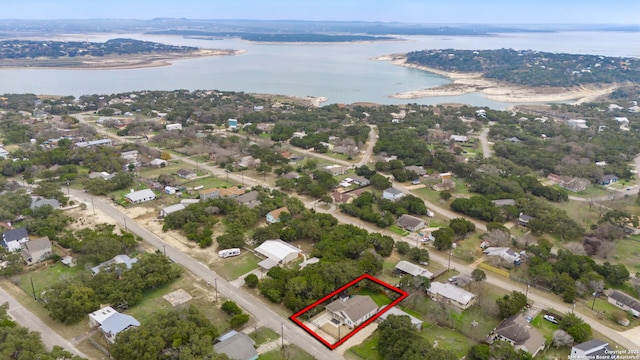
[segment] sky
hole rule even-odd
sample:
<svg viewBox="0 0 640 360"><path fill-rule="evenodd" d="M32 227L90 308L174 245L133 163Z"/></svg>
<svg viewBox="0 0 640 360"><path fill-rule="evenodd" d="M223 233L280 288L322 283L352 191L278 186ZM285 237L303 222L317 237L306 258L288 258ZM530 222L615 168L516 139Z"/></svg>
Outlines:
<svg viewBox="0 0 640 360"><path fill-rule="evenodd" d="M535 0L438 0L321 0L317 1L301 0L109 0L105 1L83 0L3 0L0 9L0 19L92 19L99 18L122 19L147 19L163 17L201 19L307 20L374 21L437 24L585 24L640 24L640 1L634 0Z"/></svg>

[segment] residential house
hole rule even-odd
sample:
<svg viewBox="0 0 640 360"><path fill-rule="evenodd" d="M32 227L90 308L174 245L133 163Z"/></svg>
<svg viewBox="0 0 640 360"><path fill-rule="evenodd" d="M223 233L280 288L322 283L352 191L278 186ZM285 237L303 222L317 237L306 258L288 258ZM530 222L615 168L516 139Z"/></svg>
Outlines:
<svg viewBox="0 0 640 360"><path fill-rule="evenodd" d="M370 185L370 180L362 176L354 175L355 176L351 176L351 178L352 182L360 186L366 186Z"/></svg>
<svg viewBox="0 0 640 360"><path fill-rule="evenodd" d="M405 194L399 190L398 190L394 188L389 188L384 190L382 195L383 199L386 199L394 202L400 199L405 196Z"/></svg>
<svg viewBox="0 0 640 360"><path fill-rule="evenodd" d="M184 205L180 203L165 207L160 210L160 217L165 217L170 214L186 209L185 205Z"/></svg>
<svg viewBox="0 0 640 360"><path fill-rule="evenodd" d="M31 198L32 202L31 201L30 209L33 210L38 208L42 206L48 205L52 207L53 209L57 209L60 208L60 203L58 200L54 199L47 199L40 197L36 197L32 196Z"/></svg>
<svg viewBox="0 0 640 360"><path fill-rule="evenodd" d="M237 119L233 119L229 118L227 124L227 128L230 130L236 130L238 126L238 121Z"/></svg>
<svg viewBox="0 0 640 360"><path fill-rule="evenodd" d="M111 174L107 172L93 172L89 174L89 179L101 178L105 180L109 180L113 178L115 175L116 174Z"/></svg>
<svg viewBox="0 0 640 360"><path fill-rule="evenodd" d="M259 106L254 106L253 110L256 112L259 112L263 110L264 108L264 106L258 105Z"/></svg>
<svg viewBox="0 0 640 360"><path fill-rule="evenodd" d="M186 179L192 179L196 177L197 175L198 174L194 171L189 169L181 169L176 172L176 173L178 176Z"/></svg>
<svg viewBox="0 0 640 360"><path fill-rule="evenodd" d="M301 177L297 172L293 171L291 171L284 175L284 178L291 180L297 179Z"/></svg>
<svg viewBox="0 0 640 360"><path fill-rule="evenodd" d="M30 240L29 239L28 234L25 228L16 228L18 229L6 230L3 234L3 240L0 244L1 245L8 250L12 252L18 251L22 250L21 244L22 244Z"/></svg>
<svg viewBox="0 0 640 360"><path fill-rule="evenodd" d="M414 277L419 276L425 277L429 279L433 278L434 274L423 268L407 261L401 260L396 265L393 272L399 275L410 275Z"/></svg>
<svg viewBox="0 0 640 360"><path fill-rule="evenodd" d="M265 269L269 269L280 264L286 264L297 259L302 250L277 238L276 240L269 240L265 241L254 250L259 254L267 258L258 264Z"/></svg>
<svg viewBox="0 0 640 360"><path fill-rule="evenodd" d="M210 199L224 198L229 197L233 198L245 193L244 189L240 189L236 186L228 188L213 188L202 190L199 193L201 202Z"/></svg>
<svg viewBox="0 0 640 360"><path fill-rule="evenodd" d="M422 330L423 321L404 311L395 306L390 308L385 311L387 304L379 310L384 313L376 320L381 322L387 319L389 315L402 316L409 316L412 326L419 330Z"/></svg>
<svg viewBox="0 0 640 360"><path fill-rule="evenodd" d="M460 142L464 143L468 141L468 137L464 135L454 135L452 134L449 138L449 140L453 140L455 142Z"/></svg>
<svg viewBox="0 0 640 360"><path fill-rule="evenodd" d="M261 161L260 159L257 159L249 155L241 158L238 164L239 167L248 168L253 168L259 165L260 165Z"/></svg>
<svg viewBox="0 0 640 360"><path fill-rule="evenodd" d="M438 174L438 178L444 181L445 180L447 180L452 179L453 175L451 172L447 172L443 173L440 173Z"/></svg>
<svg viewBox="0 0 640 360"><path fill-rule="evenodd" d="M586 120L580 119L569 119L571 120L567 120L567 124L572 127L577 128L582 130L587 129L588 129L588 125L586 125Z"/></svg>
<svg viewBox="0 0 640 360"><path fill-rule="evenodd" d="M598 359L609 360L609 359L613 360L617 358L617 357L613 350L608 343L598 339L594 339L583 343L575 345L572 347L569 359L572 360Z"/></svg>
<svg viewBox="0 0 640 360"><path fill-rule="evenodd" d="M355 295L354 296L338 299L332 302L325 307L327 313L331 315L332 318L352 328L360 325L377 313L379 309L376 303L369 296Z"/></svg>
<svg viewBox="0 0 640 360"><path fill-rule="evenodd" d="M136 191L128 193L124 195L125 199L130 202L135 204L142 203L148 201L155 200L156 196L154 192L150 189L144 189L142 190Z"/></svg>
<svg viewBox="0 0 640 360"><path fill-rule="evenodd" d="M347 170L348 170L346 167L338 165L331 165L321 168L325 171L329 173L333 176L343 175L346 174Z"/></svg>
<svg viewBox="0 0 640 360"><path fill-rule="evenodd" d="M294 160L296 158L295 154L292 153L288 151L283 151L279 154L284 158L289 161Z"/></svg>
<svg viewBox="0 0 640 360"><path fill-rule="evenodd" d="M249 207L250 208L254 208L260 205L261 203L259 199L259 194L258 192L254 190L236 197L235 196L234 200L241 204Z"/></svg>
<svg viewBox="0 0 640 360"><path fill-rule="evenodd" d="M89 314L89 324L91 328L99 327L100 330L108 341L110 343L115 343L116 337L118 334L132 327L136 327L140 326L140 322L133 317L129 315L119 313L109 306L108 306Z"/></svg>
<svg viewBox="0 0 640 360"><path fill-rule="evenodd" d="M175 194L178 190L178 188L172 186L168 186L168 185L164 187L164 192L169 195L171 195Z"/></svg>
<svg viewBox="0 0 640 360"><path fill-rule="evenodd" d="M150 166L157 167L161 167L169 165L167 164L169 163L165 160L157 158L155 158L149 164Z"/></svg>
<svg viewBox="0 0 640 360"><path fill-rule="evenodd" d="M232 330L217 338L214 343L214 351L219 354L225 354L230 360L257 360L259 355L255 348L255 341L246 334Z"/></svg>
<svg viewBox="0 0 640 360"><path fill-rule="evenodd" d="M622 309L631 313L636 318L640 317L640 301L618 290L613 290L608 296L608 302Z"/></svg>
<svg viewBox="0 0 640 360"><path fill-rule="evenodd" d="M629 124L629 119L626 117L614 117L614 118L618 123L621 127L627 127Z"/></svg>
<svg viewBox="0 0 640 360"><path fill-rule="evenodd" d="M486 110L482 109L478 109L480 110L476 110L476 116L479 117L486 118Z"/></svg>
<svg viewBox="0 0 640 360"><path fill-rule="evenodd" d="M342 193L335 191L333 191L330 195L333 199L334 203L339 204L348 202L351 198L351 194L349 193Z"/></svg>
<svg viewBox="0 0 640 360"><path fill-rule="evenodd" d="M519 143L523 140L518 139L520 138L515 137L511 137L506 139L505 140L512 143Z"/></svg>
<svg viewBox="0 0 640 360"><path fill-rule="evenodd" d="M612 174L606 174L596 181L598 182L597 183L604 186L609 185L615 183L619 181L619 179L616 175Z"/></svg>
<svg viewBox="0 0 640 360"><path fill-rule="evenodd" d="M88 148L98 146L111 146L113 142L109 139L99 139L101 140L87 141L89 142L85 141L75 143L75 146L81 148Z"/></svg>
<svg viewBox="0 0 640 360"><path fill-rule="evenodd" d="M523 213L520 213L518 219L518 225L525 227L527 226L530 220L535 219L534 217L527 215Z"/></svg>
<svg viewBox="0 0 640 360"><path fill-rule="evenodd" d="M569 191L576 192L584 191L589 186L590 182L589 180L582 178L570 178L569 181L563 181L559 183L559 186Z"/></svg>
<svg viewBox="0 0 640 360"><path fill-rule="evenodd" d="M271 224L275 223L280 222L280 217L282 213L289 213L289 211L286 206L281 208L273 210L266 214L266 221Z"/></svg>
<svg viewBox="0 0 640 360"><path fill-rule="evenodd" d="M412 165L410 166L406 166L405 169L407 171L411 171L415 172L418 176L425 176L427 173L423 166L418 166Z"/></svg>
<svg viewBox="0 0 640 360"><path fill-rule="evenodd" d="M28 266L40 262L49 258L52 254L52 250L51 243L47 236L41 238L25 242L21 244L22 248L22 255Z"/></svg>
<svg viewBox="0 0 640 360"><path fill-rule="evenodd" d="M0 147L0 158L6 159L9 158L10 155L8 151L2 147Z"/></svg>
<svg viewBox="0 0 640 360"><path fill-rule="evenodd" d="M127 255L116 255L115 257L100 264L91 268L91 270L94 275L99 273L103 268L109 267L112 265L117 265L122 264L126 266L126 268L130 270L134 264L138 262L138 258L131 258Z"/></svg>
<svg viewBox="0 0 640 360"><path fill-rule="evenodd" d="M178 123L174 123L172 124L167 124L165 127L167 131L183 130L182 124Z"/></svg>
<svg viewBox="0 0 640 360"><path fill-rule="evenodd" d="M517 350L522 350L528 352L533 358L537 355L539 351L543 350L545 346L545 340L538 330L530 326L523 314L517 314L502 321L489 335L486 342L492 343L497 340L507 341Z"/></svg>
<svg viewBox="0 0 640 360"><path fill-rule="evenodd" d="M508 247L488 247L483 250L484 254L488 256L495 256L499 257L512 264L517 265L521 264L521 258L519 254Z"/></svg>
<svg viewBox="0 0 640 360"><path fill-rule="evenodd" d="M448 283L432 282L427 292L433 300L451 304L463 310L468 308L474 303L476 298L474 294L456 286Z"/></svg>
<svg viewBox="0 0 640 360"><path fill-rule="evenodd" d="M432 187L433 190L441 192L442 191L451 191L455 190L455 186L456 186L455 182L450 179L443 179L442 182L434 184Z"/></svg>
<svg viewBox="0 0 640 360"><path fill-rule="evenodd" d="M123 152L120 154L120 158L124 159L128 162L137 162L138 152L137 150L132 150L130 151Z"/></svg>
<svg viewBox="0 0 640 360"><path fill-rule="evenodd" d="M497 207L508 206L514 206L516 205L516 201L513 199L499 199L498 200L494 200L490 201Z"/></svg>
<svg viewBox="0 0 640 360"><path fill-rule="evenodd" d="M398 227L400 227L408 231L414 232L418 231L427 226L425 221L417 217L405 214L398 218L396 223Z"/></svg>

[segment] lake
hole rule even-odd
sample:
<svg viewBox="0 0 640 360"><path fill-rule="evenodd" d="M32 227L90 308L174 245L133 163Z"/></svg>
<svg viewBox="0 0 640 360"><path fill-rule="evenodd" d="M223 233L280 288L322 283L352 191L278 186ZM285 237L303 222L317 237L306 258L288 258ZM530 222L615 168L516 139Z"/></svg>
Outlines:
<svg viewBox="0 0 640 360"><path fill-rule="evenodd" d="M88 35L82 40L103 41L118 37L125 37L171 44L213 48L245 49L247 53L237 56L200 58L175 61L170 66L136 69L110 70L0 69L0 93L28 93L61 95L108 94L139 90L210 89L305 96L321 96L329 99L327 103L371 102L385 104L417 103L421 104L458 103L502 109L515 104L491 101L479 94L406 100L388 98L394 93L433 87L449 83L448 79L426 72L393 65L388 62L370 60L376 56L427 49L490 49L507 48L617 56L639 56L640 38L639 33L617 32L559 32L555 33L515 33L473 37L463 36L412 36L403 41L339 44L263 44L231 39L219 40L186 39L180 37L133 34ZM79 40L77 36L57 39L58 40Z"/></svg>

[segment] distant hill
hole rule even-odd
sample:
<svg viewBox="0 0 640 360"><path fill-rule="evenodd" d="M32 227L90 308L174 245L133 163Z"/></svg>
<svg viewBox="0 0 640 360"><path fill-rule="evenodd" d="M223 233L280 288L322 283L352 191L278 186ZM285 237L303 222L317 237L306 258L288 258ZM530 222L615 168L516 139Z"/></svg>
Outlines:
<svg viewBox="0 0 640 360"><path fill-rule="evenodd" d="M622 58L591 55L581 55L543 52L527 50L522 51L510 49L488 50L462 50L447 49L443 50L426 50L411 52L406 55L407 63L450 72L481 72L485 78L498 80L521 85L534 86L570 87L585 84L601 84L622 83L627 81L640 84L640 59L634 58Z"/></svg>
<svg viewBox="0 0 640 360"><path fill-rule="evenodd" d="M214 32L191 30L163 30L159 31L146 32L147 34L158 35L176 35L188 37L233 38L240 38L247 41L266 42L325 42L323 43L340 42L372 41L389 40L394 40L394 37L382 36L356 35L338 35L307 33L280 33L276 34L272 33L234 32Z"/></svg>

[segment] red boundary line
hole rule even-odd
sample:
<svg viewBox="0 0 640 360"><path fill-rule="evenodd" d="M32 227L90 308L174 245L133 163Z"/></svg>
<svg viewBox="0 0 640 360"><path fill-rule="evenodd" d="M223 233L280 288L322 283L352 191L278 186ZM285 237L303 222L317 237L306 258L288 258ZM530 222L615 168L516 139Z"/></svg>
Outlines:
<svg viewBox="0 0 640 360"><path fill-rule="evenodd" d="M319 300L290 316L289 319L296 323L300 327L306 331L327 347L332 351L369 324L377 319L384 313L403 300L408 296L408 293L400 289L382 281L368 274L363 274L363 275L355 279ZM318 334L305 325L298 318L298 317L344 290L365 279L370 280L391 290L401 295L395 300L362 324L354 329L344 337L335 343L331 344Z"/></svg>

